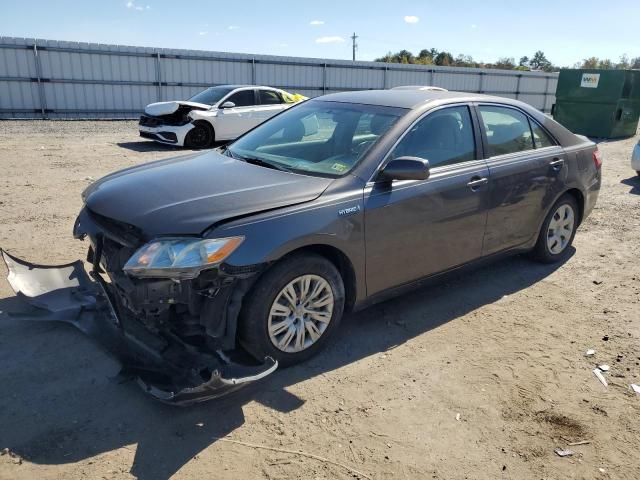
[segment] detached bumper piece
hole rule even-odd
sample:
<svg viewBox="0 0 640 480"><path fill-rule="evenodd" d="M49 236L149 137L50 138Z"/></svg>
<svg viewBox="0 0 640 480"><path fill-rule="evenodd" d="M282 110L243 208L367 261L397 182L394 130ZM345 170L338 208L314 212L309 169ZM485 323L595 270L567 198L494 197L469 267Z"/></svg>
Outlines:
<svg viewBox="0 0 640 480"><path fill-rule="evenodd" d="M59 266L45 266L28 263L0 250L9 272L7 279L15 292L24 305L19 312L8 312L11 317L34 321L54 321L70 323L99 343L118 359L122 365L121 376L134 378L145 391L162 402L177 405L187 405L224 396L274 372L278 366L276 361L267 357L262 365L256 365L235 363L223 351L212 352L157 336L124 315L119 315L110 296L110 286L96 272L89 277L81 261Z"/></svg>

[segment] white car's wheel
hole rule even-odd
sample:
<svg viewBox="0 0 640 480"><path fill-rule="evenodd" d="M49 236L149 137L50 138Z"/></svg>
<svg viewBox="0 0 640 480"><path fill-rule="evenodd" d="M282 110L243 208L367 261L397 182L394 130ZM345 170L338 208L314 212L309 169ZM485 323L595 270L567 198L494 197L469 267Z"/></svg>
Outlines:
<svg viewBox="0 0 640 480"><path fill-rule="evenodd" d="M213 128L206 122L198 121L194 123L194 128L188 132L185 138L185 147L197 149L207 148L211 146L214 140L214 135Z"/></svg>

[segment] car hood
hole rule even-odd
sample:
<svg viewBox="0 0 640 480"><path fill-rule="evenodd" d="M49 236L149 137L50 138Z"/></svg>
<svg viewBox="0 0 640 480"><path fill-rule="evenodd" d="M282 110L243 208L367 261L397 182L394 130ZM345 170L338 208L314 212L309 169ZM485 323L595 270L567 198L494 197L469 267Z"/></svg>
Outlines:
<svg viewBox="0 0 640 480"><path fill-rule="evenodd" d="M195 102L183 101L171 101L167 102L158 102L147 105L144 110L147 115L156 116L168 115L177 111L180 106L184 106L199 110L208 110L212 107L209 105Z"/></svg>
<svg viewBox="0 0 640 480"><path fill-rule="evenodd" d="M332 179L295 174L254 165L212 151L205 153L190 155L149 163L113 173L97 181L88 187L82 195L89 210L105 217L132 225L142 230L143 234L148 237L163 235L200 234L215 223L236 217L310 201L318 197L331 183Z"/></svg>

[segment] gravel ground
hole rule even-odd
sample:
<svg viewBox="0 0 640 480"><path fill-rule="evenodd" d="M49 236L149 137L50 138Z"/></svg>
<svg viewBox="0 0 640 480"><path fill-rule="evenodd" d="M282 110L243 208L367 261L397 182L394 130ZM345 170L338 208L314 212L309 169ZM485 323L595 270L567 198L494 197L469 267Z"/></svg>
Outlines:
<svg viewBox="0 0 640 480"><path fill-rule="evenodd" d="M118 364L70 326L18 322L0 314L0 447L10 452L0 456L0 479L104 478L109 479L281 478L342 479L360 476L331 462L256 446L307 452L348 466L373 479L640 479L640 397L630 392L629 383L640 383L640 242L640 180L629 168L629 157L636 138L600 144L605 159L603 187L597 207L578 232L572 257L561 266L541 266L521 257L508 259L430 288L417 291L348 317L331 347L304 365L277 372L265 383L226 400L179 410L152 401L135 384L114 382ZM0 246L36 263L61 263L84 257L86 245L71 238L72 223L81 205L80 192L94 179L120 168L176 154L173 150L138 139L134 122L11 122L0 122ZM0 312L15 306L8 283L0 279ZM611 364L607 389L591 373L596 364ZM581 440L589 443L570 447L575 455L561 459L553 450ZM583 356L587 347L598 350L594 359Z"/></svg>

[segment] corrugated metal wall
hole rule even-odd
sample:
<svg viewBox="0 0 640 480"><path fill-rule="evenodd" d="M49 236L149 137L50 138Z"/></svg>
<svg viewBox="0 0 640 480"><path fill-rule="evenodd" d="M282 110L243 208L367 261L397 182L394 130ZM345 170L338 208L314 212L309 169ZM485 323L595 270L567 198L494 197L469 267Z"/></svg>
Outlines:
<svg viewBox="0 0 640 480"><path fill-rule="evenodd" d="M557 74L547 73L361 62L187 50L165 49L0 37L0 118L134 118L152 101L186 99L207 86L230 83L271 85L312 97L338 91L389 88L399 85L433 85L453 90L485 93L519 99L547 113L555 100Z"/></svg>

